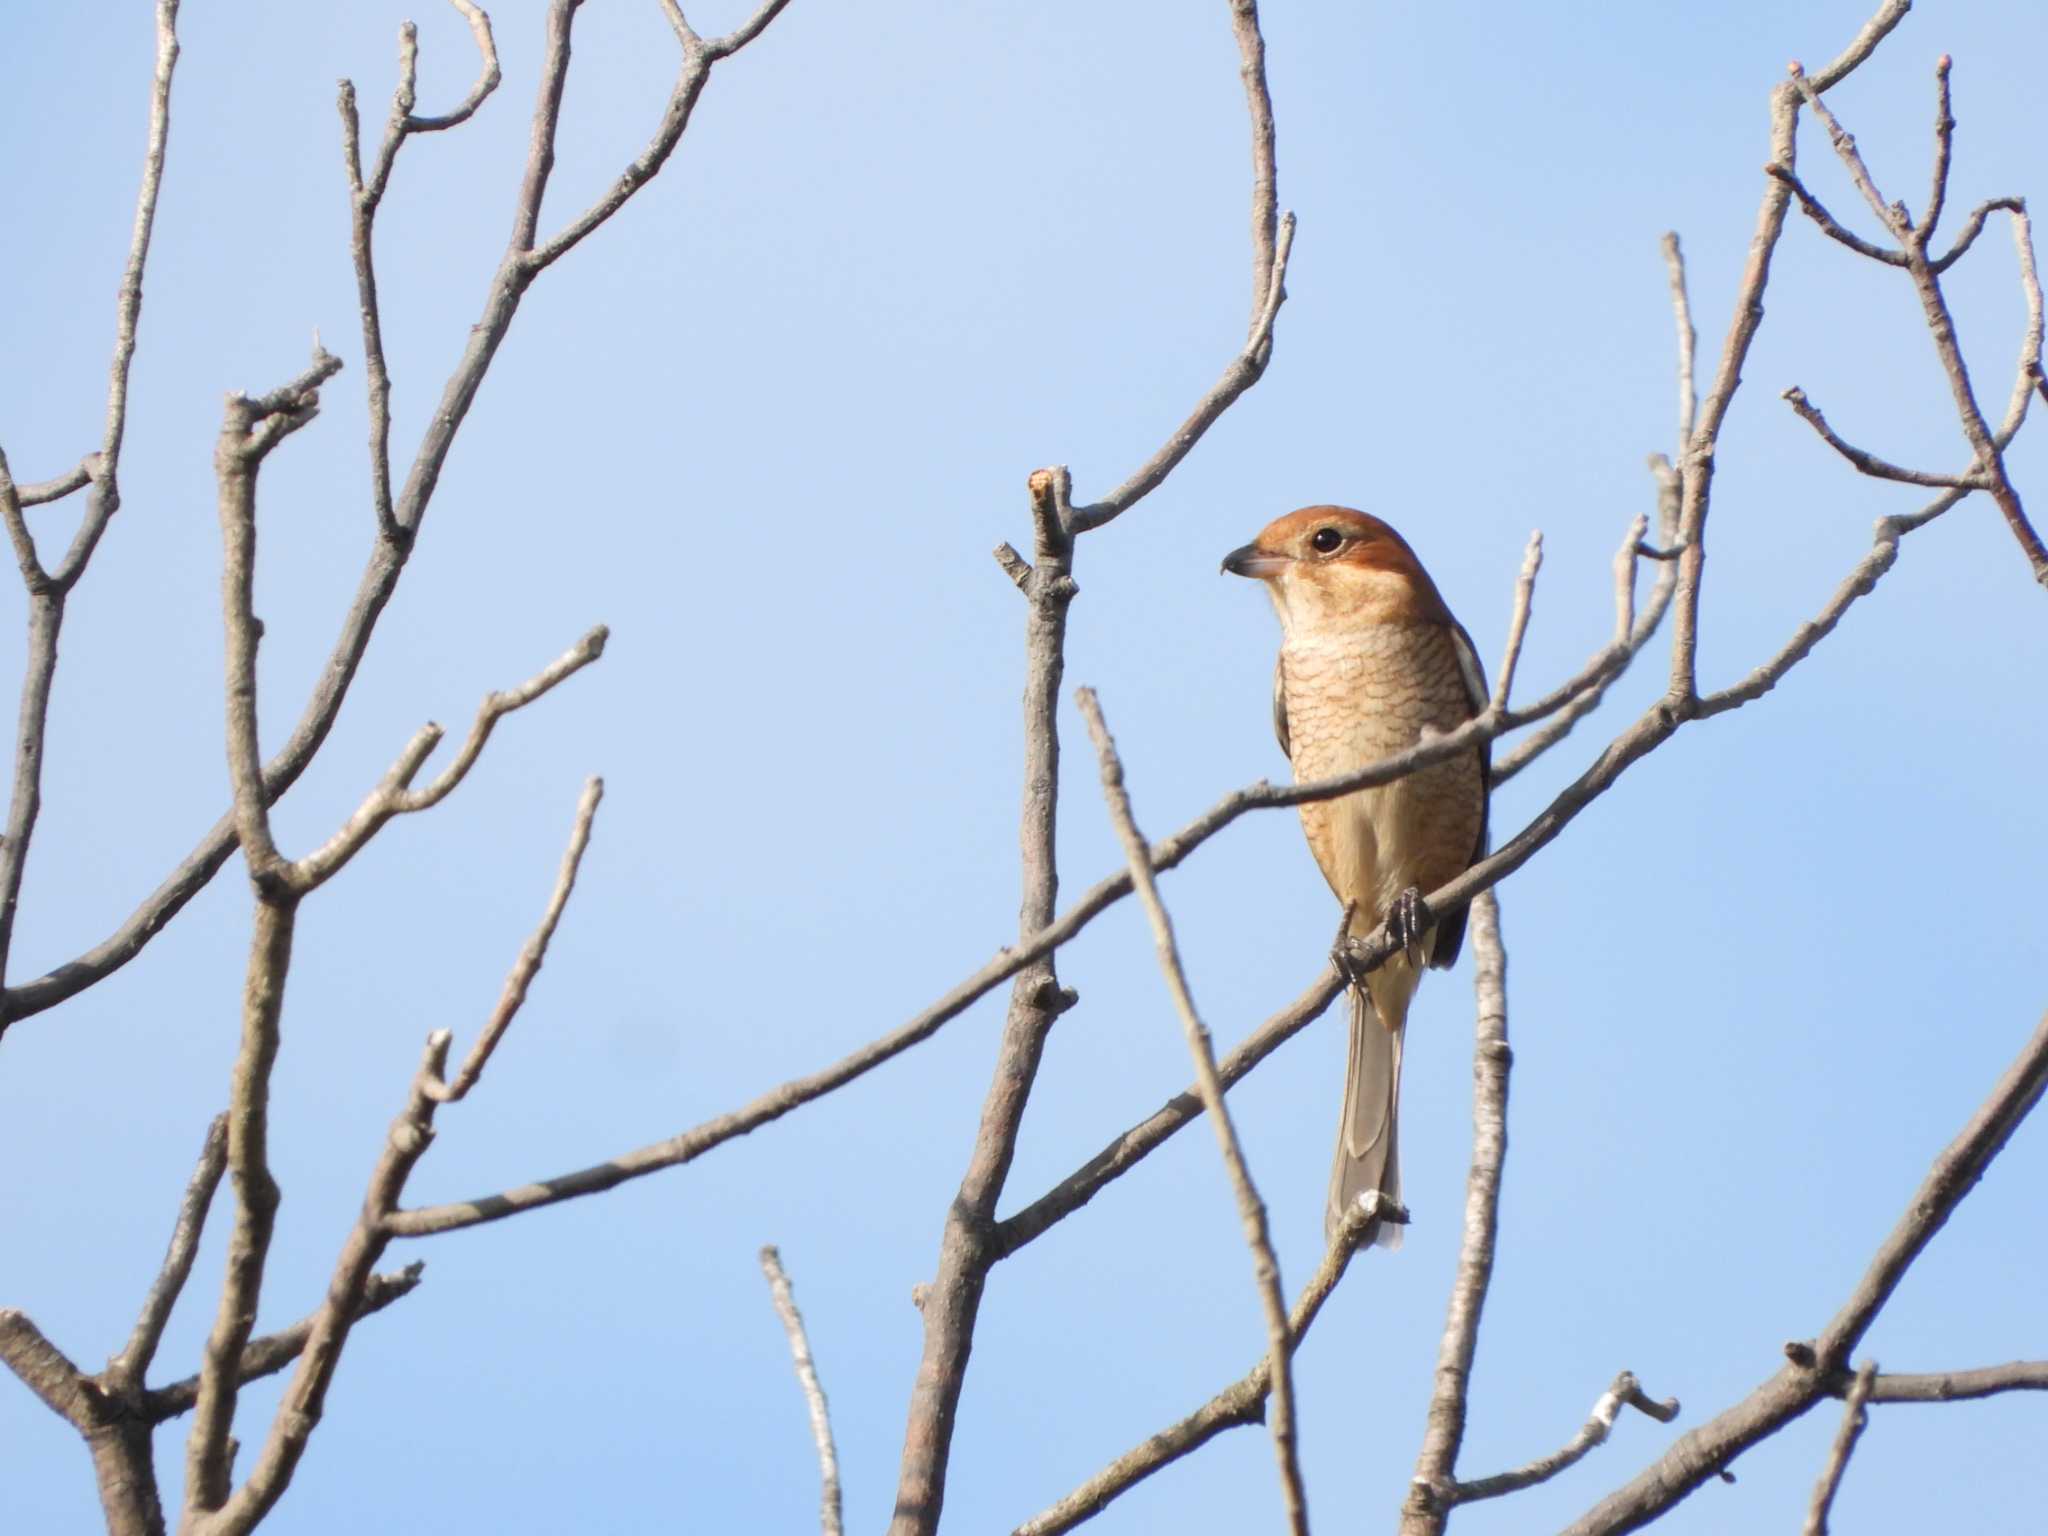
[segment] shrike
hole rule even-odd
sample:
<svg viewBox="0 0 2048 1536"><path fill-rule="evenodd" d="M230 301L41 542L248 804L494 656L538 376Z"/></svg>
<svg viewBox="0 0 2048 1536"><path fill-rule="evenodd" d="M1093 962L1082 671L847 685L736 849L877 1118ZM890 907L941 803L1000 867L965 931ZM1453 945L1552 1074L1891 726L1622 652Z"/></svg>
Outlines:
<svg viewBox="0 0 2048 1536"><path fill-rule="evenodd" d="M1273 715L1276 734L1298 782L1336 776L1409 748L1427 732L1446 733L1485 709L1487 691L1474 648L1409 546L1386 522L1354 509L1319 505L1284 515L1222 561L1222 570L1265 582L1284 631L1275 678ZM1299 807L1310 850L1348 916L1349 934L1363 938L1387 920L1397 940L1412 935L1422 920L1422 894L1461 874L1485 852L1490 763L1483 745L1391 783ZM1326 1217L1326 1236L1334 1236L1350 1204L1372 1190L1399 1204L1397 1128L1403 1030L1422 966L1450 967L1462 944L1466 911L1436 913L1436 923L1353 987L1346 1085ZM1398 1248L1400 1226L1380 1225L1373 1240Z"/></svg>

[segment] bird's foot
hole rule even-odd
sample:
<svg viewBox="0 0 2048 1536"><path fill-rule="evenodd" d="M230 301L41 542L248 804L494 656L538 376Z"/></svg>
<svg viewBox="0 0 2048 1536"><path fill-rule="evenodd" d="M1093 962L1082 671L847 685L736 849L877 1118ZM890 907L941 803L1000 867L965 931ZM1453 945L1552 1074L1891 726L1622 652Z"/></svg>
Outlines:
<svg viewBox="0 0 2048 1536"><path fill-rule="evenodd" d="M1398 950L1409 950L1416 946L1435 924L1436 918L1418 887L1410 886L1397 896L1387 912L1385 920L1389 935Z"/></svg>
<svg viewBox="0 0 2048 1536"><path fill-rule="evenodd" d="M1354 953L1357 941L1350 931L1350 923L1356 908L1356 902L1347 902L1331 947L1330 956L1332 968L1350 987L1362 989L1365 984L1365 973Z"/></svg>

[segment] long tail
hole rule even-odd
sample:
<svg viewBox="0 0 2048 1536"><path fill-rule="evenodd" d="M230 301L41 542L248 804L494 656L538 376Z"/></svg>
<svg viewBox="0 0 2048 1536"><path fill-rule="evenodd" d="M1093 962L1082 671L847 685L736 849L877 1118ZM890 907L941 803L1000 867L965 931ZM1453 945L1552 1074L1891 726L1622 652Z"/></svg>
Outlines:
<svg viewBox="0 0 2048 1536"><path fill-rule="evenodd" d="M1369 977L1368 986L1352 988L1348 1070L1325 1224L1326 1241L1334 1238L1346 1211L1360 1197L1375 1190L1397 1205L1400 1201L1398 1153L1398 1108L1405 1018L1420 975L1405 956L1394 956ZM1400 1247L1403 1228L1394 1224L1375 1224L1372 1241L1391 1250Z"/></svg>

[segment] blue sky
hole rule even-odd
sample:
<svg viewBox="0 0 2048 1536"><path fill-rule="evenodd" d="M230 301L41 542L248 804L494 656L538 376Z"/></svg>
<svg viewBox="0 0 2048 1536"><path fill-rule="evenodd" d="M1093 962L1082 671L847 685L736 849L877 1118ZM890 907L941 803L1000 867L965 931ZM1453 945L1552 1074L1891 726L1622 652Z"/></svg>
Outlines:
<svg viewBox="0 0 2048 1536"><path fill-rule="evenodd" d="M274 1096L283 1209L261 1327L284 1326L314 1305L427 1030L471 1038L546 896L583 776L608 780L583 883L522 1021L413 1179L416 1200L456 1198L580 1166L695 1124L898 1023L1014 936L1022 607L987 550L1028 539L1025 475L1063 461L1088 500L1149 455L1235 349L1248 303L1246 126L1225 5L796 4L758 45L720 68L670 169L533 290L453 452L414 558L331 741L276 816L287 852L324 839L424 718L456 722L604 620L606 659L503 728L471 780L439 811L395 825L302 915ZM1562 1444L1619 1368L1685 1403L1675 1426L1625 1417L1608 1446L1543 1490L1457 1517L1473 1534L1559 1525L1777 1368L1781 1343L1819 1328L2039 1015L2043 601L1993 507L1980 498L1908 540L1894 573L1774 695L1664 747L1502 889L1516 1067L1501 1245L1461 1472L1482 1475ZM1705 359L1717 354L1760 194L1768 93L1789 57L1832 58L1868 5L1358 7L1272 3L1265 11L1283 202L1301 221L1272 370L1157 495L1081 547L1067 677L1099 689L1153 836L1282 763L1266 724L1273 618L1215 562L1275 514L1318 500L1362 505L1402 528L1493 665L1528 530L1548 552L1522 672L1527 697L1577 667L1610 625L1608 558L1673 437L1672 337L1659 235L1684 237ZM852 1527L887 1520L926 1280L986 1082L1002 1008L992 997L910 1055L800 1115L613 1195L415 1246L427 1283L358 1334L275 1531L807 1528L816 1505L808 1432L754 1251L780 1243L833 1404ZM211 451L224 389L269 389L301 368L314 329L348 366L261 481L264 740L281 740L323 661L373 534L334 79L349 74L381 123L402 7L188 3L119 514L70 608L12 980L39 973L104 936L226 804ZM1248 1368L1264 1333L1214 1140L1189 1133L993 1276L962 1408L947 1509L952 1529L1006 1530ZM7 1037L0 1067L0 1296L93 1364L124 1337L231 1061L249 900L234 865L131 967ZM1967 455L1909 286L1792 223L1719 456L1703 622L1702 680L1730 682L1777 648L1916 492L1856 478L1775 397L1799 383L1845 435L1898 462L1954 470ZM11 6L0 64L2 443L23 480L57 475L94 442L146 114L148 7ZM1409 1243L1356 1266L1300 1357L1304 1461L1318 1523L1391 1520L1419 1443L1469 1161L1470 962L1418 996L1403 1095ZM407 146L378 228L401 465L463 341L507 232L539 59L539 4L495 9L506 83L468 127ZM1955 207L2048 186L2035 94L2048 17L2027 6L1923 6L1834 98L1890 196L1924 198L1935 56L1956 57ZM1137 908L1125 903L1061 956L1084 1004L1055 1030L1003 1209L1032 1198L1190 1077ZM2039 1294L2048 1131L2030 1123L1913 1272L1866 1345L1887 1369L1959 1368L2048 1352ZM1228 1046L1315 977L1336 918L1289 813L1244 819L1164 883L1204 1015ZM1842 1529L2015 1528L2039 1511L2042 1406L2016 1399L1878 1412L1836 1507ZM1233 1096L1291 1293L1314 1266L1343 1042L1332 1014ZM657 5L584 7L547 227L597 196L654 127L674 66ZM1264 1435L1241 1430L1134 1491L1096 1529L1269 1528L1279 1506ZM94 1529L88 1465L70 1430L17 1389L0 1390L0 1472L21 1530ZM1836 1425L1824 1410L1743 1459L1667 1523L1681 1533L1793 1524ZM2003 406L2023 315L2008 235L1995 226L1950 285L1982 397ZM1662 686L1655 654L1573 738L1495 798L1497 836L1517 828ZM1121 863L1070 706L1060 854L1070 891ZM420 10L424 109L459 99L475 57L453 10ZM217 1220L159 1369L191 1370L220 1269ZM1840 214L1858 201L1810 127L1801 164ZM2048 486L2039 423L2010 456L2022 491ZM0 677L19 667L20 626L0 618ZM71 504L32 514L47 545L68 531Z"/></svg>

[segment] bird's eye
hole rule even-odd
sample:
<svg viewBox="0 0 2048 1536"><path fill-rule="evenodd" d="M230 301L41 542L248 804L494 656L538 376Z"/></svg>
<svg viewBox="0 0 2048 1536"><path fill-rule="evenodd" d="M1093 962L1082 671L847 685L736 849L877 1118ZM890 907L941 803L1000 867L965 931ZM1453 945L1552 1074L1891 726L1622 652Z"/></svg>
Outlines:
<svg viewBox="0 0 2048 1536"><path fill-rule="evenodd" d="M1311 547L1319 553L1328 554L1339 548L1343 541L1340 532L1334 527L1326 526L1316 530L1310 540Z"/></svg>

